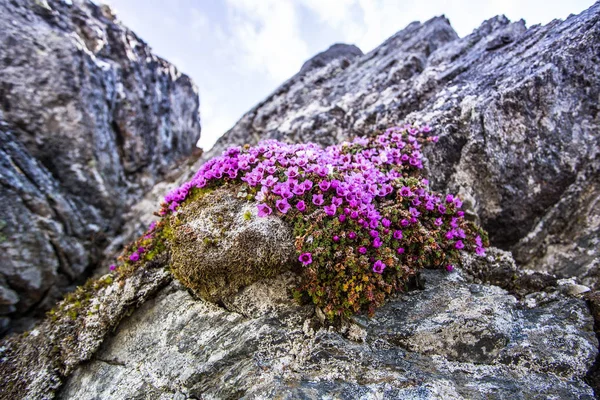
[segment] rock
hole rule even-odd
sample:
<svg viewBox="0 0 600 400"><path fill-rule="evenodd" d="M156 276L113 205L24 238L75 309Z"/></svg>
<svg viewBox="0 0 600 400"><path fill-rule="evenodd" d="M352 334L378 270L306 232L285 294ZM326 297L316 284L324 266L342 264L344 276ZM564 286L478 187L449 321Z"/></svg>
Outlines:
<svg viewBox="0 0 600 400"><path fill-rule="evenodd" d="M171 268L175 277L201 297L212 302L220 302L240 289L263 278L275 276L292 266L296 255L292 230L277 217L258 218L256 203L236 198L230 189L218 189L191 203L178 213L177 224L174 228L174 239L171 248Z"/></svg>
<svg viewBox="0 0 600 400"><path fill-rule="evenodd" d="M371 320L361 321L346 335L328 328L306 329L307 321L315 321L314 312L293 302L290 292L295 282L289 273L248 287L227 302L243 305L255 311L239 313L193 298L178 285L172 284L121 324L115 336L107 340L92 361L80 367L68 381L60 396L64 399L124 398L321 398L325 396L344 398L553 398L593 398L593 391L582 380L597 355L597 341L593 331L593 321L584 301L559 295L556 300L532 309L522 308L517 299L498 287L470 284L458 273L425 271L426 290L406 293L379 309ZM271 305L258 311L253 305Z"/></svg>
<svg viewBox="0 0 600 400"><path fill-rule="evenodd" d="M583 283L591 287L597 282L599 229L598 225L599 127L598 98L600 94L600 7L598 3L578 15L527 28L524 21L510 22L504 15L486 21L470 35L459 39L446 18L438 17L423 23L413 23L367 54L355 58L344 68L335 61L291 79L241 118L199 162L208 159L232 145L250 144L269 138L297 142L313 141L323 145L335 144L357 134L365 134L403 122L428 122L440 136L439 143L424 151L429 162L426 167L434 189L459 193L488 232L494 245L514 251L518 264L548 272L590 277Z"/></svg>
<svg viewBox="0 0 600 400"><path fill-rule="evenodd" d="M23 320L40 314L68 289L91 273L104 259L104 249L123 227L125 212L148 190L167 175L176 161L191 154L200 134L198 92L191 80L166 61L154 55L146 44L117 20L109 7L82 0L72 2L49 0L34 2L1 1L0 7L0 201L9 206L0 210L0 283L3 292L17 293L18 299L13 310L1 309L0 314Z"/></svg>
<svg viewBox="0 0 600 400"><path fill-rule="evenodd" d="M350 64L352 60L363 55L362 51L354 45L350 45L338 43L331 46L325 51L319 53L304 63L298 75L302 75L312 70L323 67L335 60L341 60L341 65L346 67Z"/></svg>

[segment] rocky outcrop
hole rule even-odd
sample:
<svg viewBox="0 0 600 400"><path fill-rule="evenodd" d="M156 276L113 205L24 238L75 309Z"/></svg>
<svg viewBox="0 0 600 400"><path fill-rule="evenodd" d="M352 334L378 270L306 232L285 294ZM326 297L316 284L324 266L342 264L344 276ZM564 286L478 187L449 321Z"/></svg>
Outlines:
<svg viewBox="0 0 600 400"><path fill-rule="evenodd" d="M428 173L434 189L460 192L489 233L493 244L514 251L517 261L528 267L571 275L586 275L590 284L597 282L599 233L598 226L598 152L600 117L597 110L600 91L600 2L579 15L528 28L523 21L512 22L502 16L487 20L469 36L459 39L446 18L441 17L422 23L413 23L371 52L348 63L335 60L293 78L241 118L239 122L220 139L214 149L206 154L207 159L233 144L253 143L266 138L297 142L313 141L325 145L336 143L356 134L365 134L401 122L428 122L440 136L439 144L426 150Z"/></svg>
<svg viewBox="0 0 600 400"><path fill-rule="evenodd" d="M174 282L122 323L116 336L109 338L91 361L77 370L60 393L62 399L125 398L321 398L329 396L344 398L480 399L487 398L593 398L593 391L581 380L597 354L597 341L592 330L593 322L584 301L558 294L522 303L499 287L468 283L461 273L448 274L441 271L424 272L425 289L401 296L381 308L372 319L358 319L339 330L322 328L312 307L297 305L291 298L291 290L297 282L291 273L254 284L229 299L227 309L192 297Z"/></svg>
<svg viewBox="0 0 600 400"><path fill-rule="evenodd" d="M187 76L181 74L174 66L152 54L148 46L117 20L108 6L99 6L90 1L58 1L15 2L0 1L0 199L5 206L0 211L0 330L4 330L12 317L30 316L54 303L63 290L81 279L103 260L103 248L122 228L125 212L151 187L166 176L175 162L191 154L200 135L198 90Z"/></svg>
<svg viewBox="0 0 600 400"><path fill-rule="evenodd" d="M598 354L593 315L573 282L519 271L508 252L489 248L486 258L465 255L463 271L423 271L416 288L392 299L370 318L359 316L331 327L320 310L311 304L299 303L292 294L301 281L286 256L269 257L272 248L287 253L294 243L279 217L258 218L255 203L231 197L238 191L229 187L230 198L222 188L206 194L171 218L168 251L141 265L104 276L82 288L62 302L48 318L29 333L9 338L0 344L0 376L6 387L0 398L126 399L131 398L321 398L328 395L343 398L412 398L427 399L470 398L593 398L593 389L584 381ZM182 256L187 256L195 266L194 275L210 279L212 292L195 291L205 298L196 297L168 272L182 268ZM217 261L214 269L206 256L193 251L180 255L181 249L211 245L204 238L220 241L218 250L203 249ZM261 265L268 266L275 276L261 279ZM230 287L235 280L245 279L241 286ZM252 269L245 269L245 263L253 259ZM509 291L490 283L497 280ZM197 236L201 239L190 245L189 239ZM261 237L261 242L243 239ZM229 267L222 260L233 260Z"/></svg>

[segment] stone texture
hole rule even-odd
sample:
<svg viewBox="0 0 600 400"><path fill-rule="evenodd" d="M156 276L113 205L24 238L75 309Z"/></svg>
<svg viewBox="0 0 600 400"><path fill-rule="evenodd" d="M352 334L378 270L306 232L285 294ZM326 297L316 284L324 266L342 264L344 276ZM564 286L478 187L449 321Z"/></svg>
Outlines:
<svg viewBox="0 0 600 400"><path fill-rule="evenodd" d="M171 269L175 277L201 297L212 302L219 302L235 293L240 289L263 278L274 276L293 266L296 256L296 251L291 228L280 219L275 217L258 218L256 202L249 202L236 196L246 197L246 193L238 193L238 188L216 189L178 211L171 247Z"/></svg>
<svg viewBox="0 0 600 400"><path fill-rule="evenodd" d="M62 399L137 398L183 399L188 398L364 398L467 399L500 398L593 398L593 390L581 380L597 355L597 342L593 329L593 320L584 302L561 294L544 304L528 307L499 287L467 283L460 273L447 274L441 271L425 271L425 289L400 296L378 310L371 320L361 318L339 330L319 326L311 306L298 306L291 299L290 290L296 282L291 272L250 286L228 300L233 309L221 308L201 300L195 300L177 284L172 284L121 324L115 336L107 340L93 360L77 370L60 393Z"/></svg>
<svg viewBox="0 0 600 400"><path fill-rule="evenodd" d="M597 281L599 240L598 217L598 152L600 117L597 110L600 93L600 2L579 15L527 28L524 21L511 22L502 15L486 21L470 35L459 39L446 18L438 17L423 23L413 23L367 54L353 59L349 64L333 60L324 66L296 76L243 116L237 124L225 134L200 162L217 154L230 145L249 143L268 138L297 142L313 141L325 145L337 143L355 134L367 134L403 121L430 123L440 136L440 142L425 151L428 161L427 170L434 189L461 193L474 215L489 232L494 245L514 251L518 262L529 267L569 275L587 275L589 285Z"/></svg>
<svg viewBox="0 0 600 400"><path fill-rule="evenodd" d="M0 201L7 206L0 210L0 283L3 293L17 294L19 301L2 296L0 314L21 318L20 323L27 324L26 316L35 316L54 303L64 290L69 288L102 262L104 247L123 228L125 211L156 183L165 177L176 161L191 154L200 134L198 93L193 83L167 62L152 54L148 46L117 20L109 7L81 0L71 2L54 0L25 2L1 0L0 8Z"/></svg>

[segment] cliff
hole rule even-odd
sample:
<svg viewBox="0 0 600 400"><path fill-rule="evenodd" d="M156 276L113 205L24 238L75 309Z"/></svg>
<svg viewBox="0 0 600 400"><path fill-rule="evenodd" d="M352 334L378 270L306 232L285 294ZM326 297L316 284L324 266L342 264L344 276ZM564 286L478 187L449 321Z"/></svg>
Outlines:
<svg viewBox="0 0 600 400"><path fill-rule="evenodd" d="M29 326L30 319L49 309L66 289L71 290L104 261L104 247L123 229L125 212L153 186L173 170L175 163L191 154L200 135L198 90L190 79L166 61L154 55L146 44L117 20L109 7L97 5L90 1L54 1L18 2L0 1L0 187L0 200L5 206L0 211L0 332L5 331L12 322L13 326Z"/></svg>

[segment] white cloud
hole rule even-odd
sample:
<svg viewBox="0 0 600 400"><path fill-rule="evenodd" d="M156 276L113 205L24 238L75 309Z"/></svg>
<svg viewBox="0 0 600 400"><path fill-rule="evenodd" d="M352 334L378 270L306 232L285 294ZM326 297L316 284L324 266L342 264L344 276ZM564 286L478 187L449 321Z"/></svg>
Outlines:
<svg viewBox="0 0 600 400"><path fill-rule="evenodd" d="M229 6L230 28L243 54L243 60L246 67L260 73L267 73L272 80L282 82L298 71L303 62L310 56L307 45L301 37L296 6L291 0L263 0L259 1L247 0L226 0Z"/></svg>

